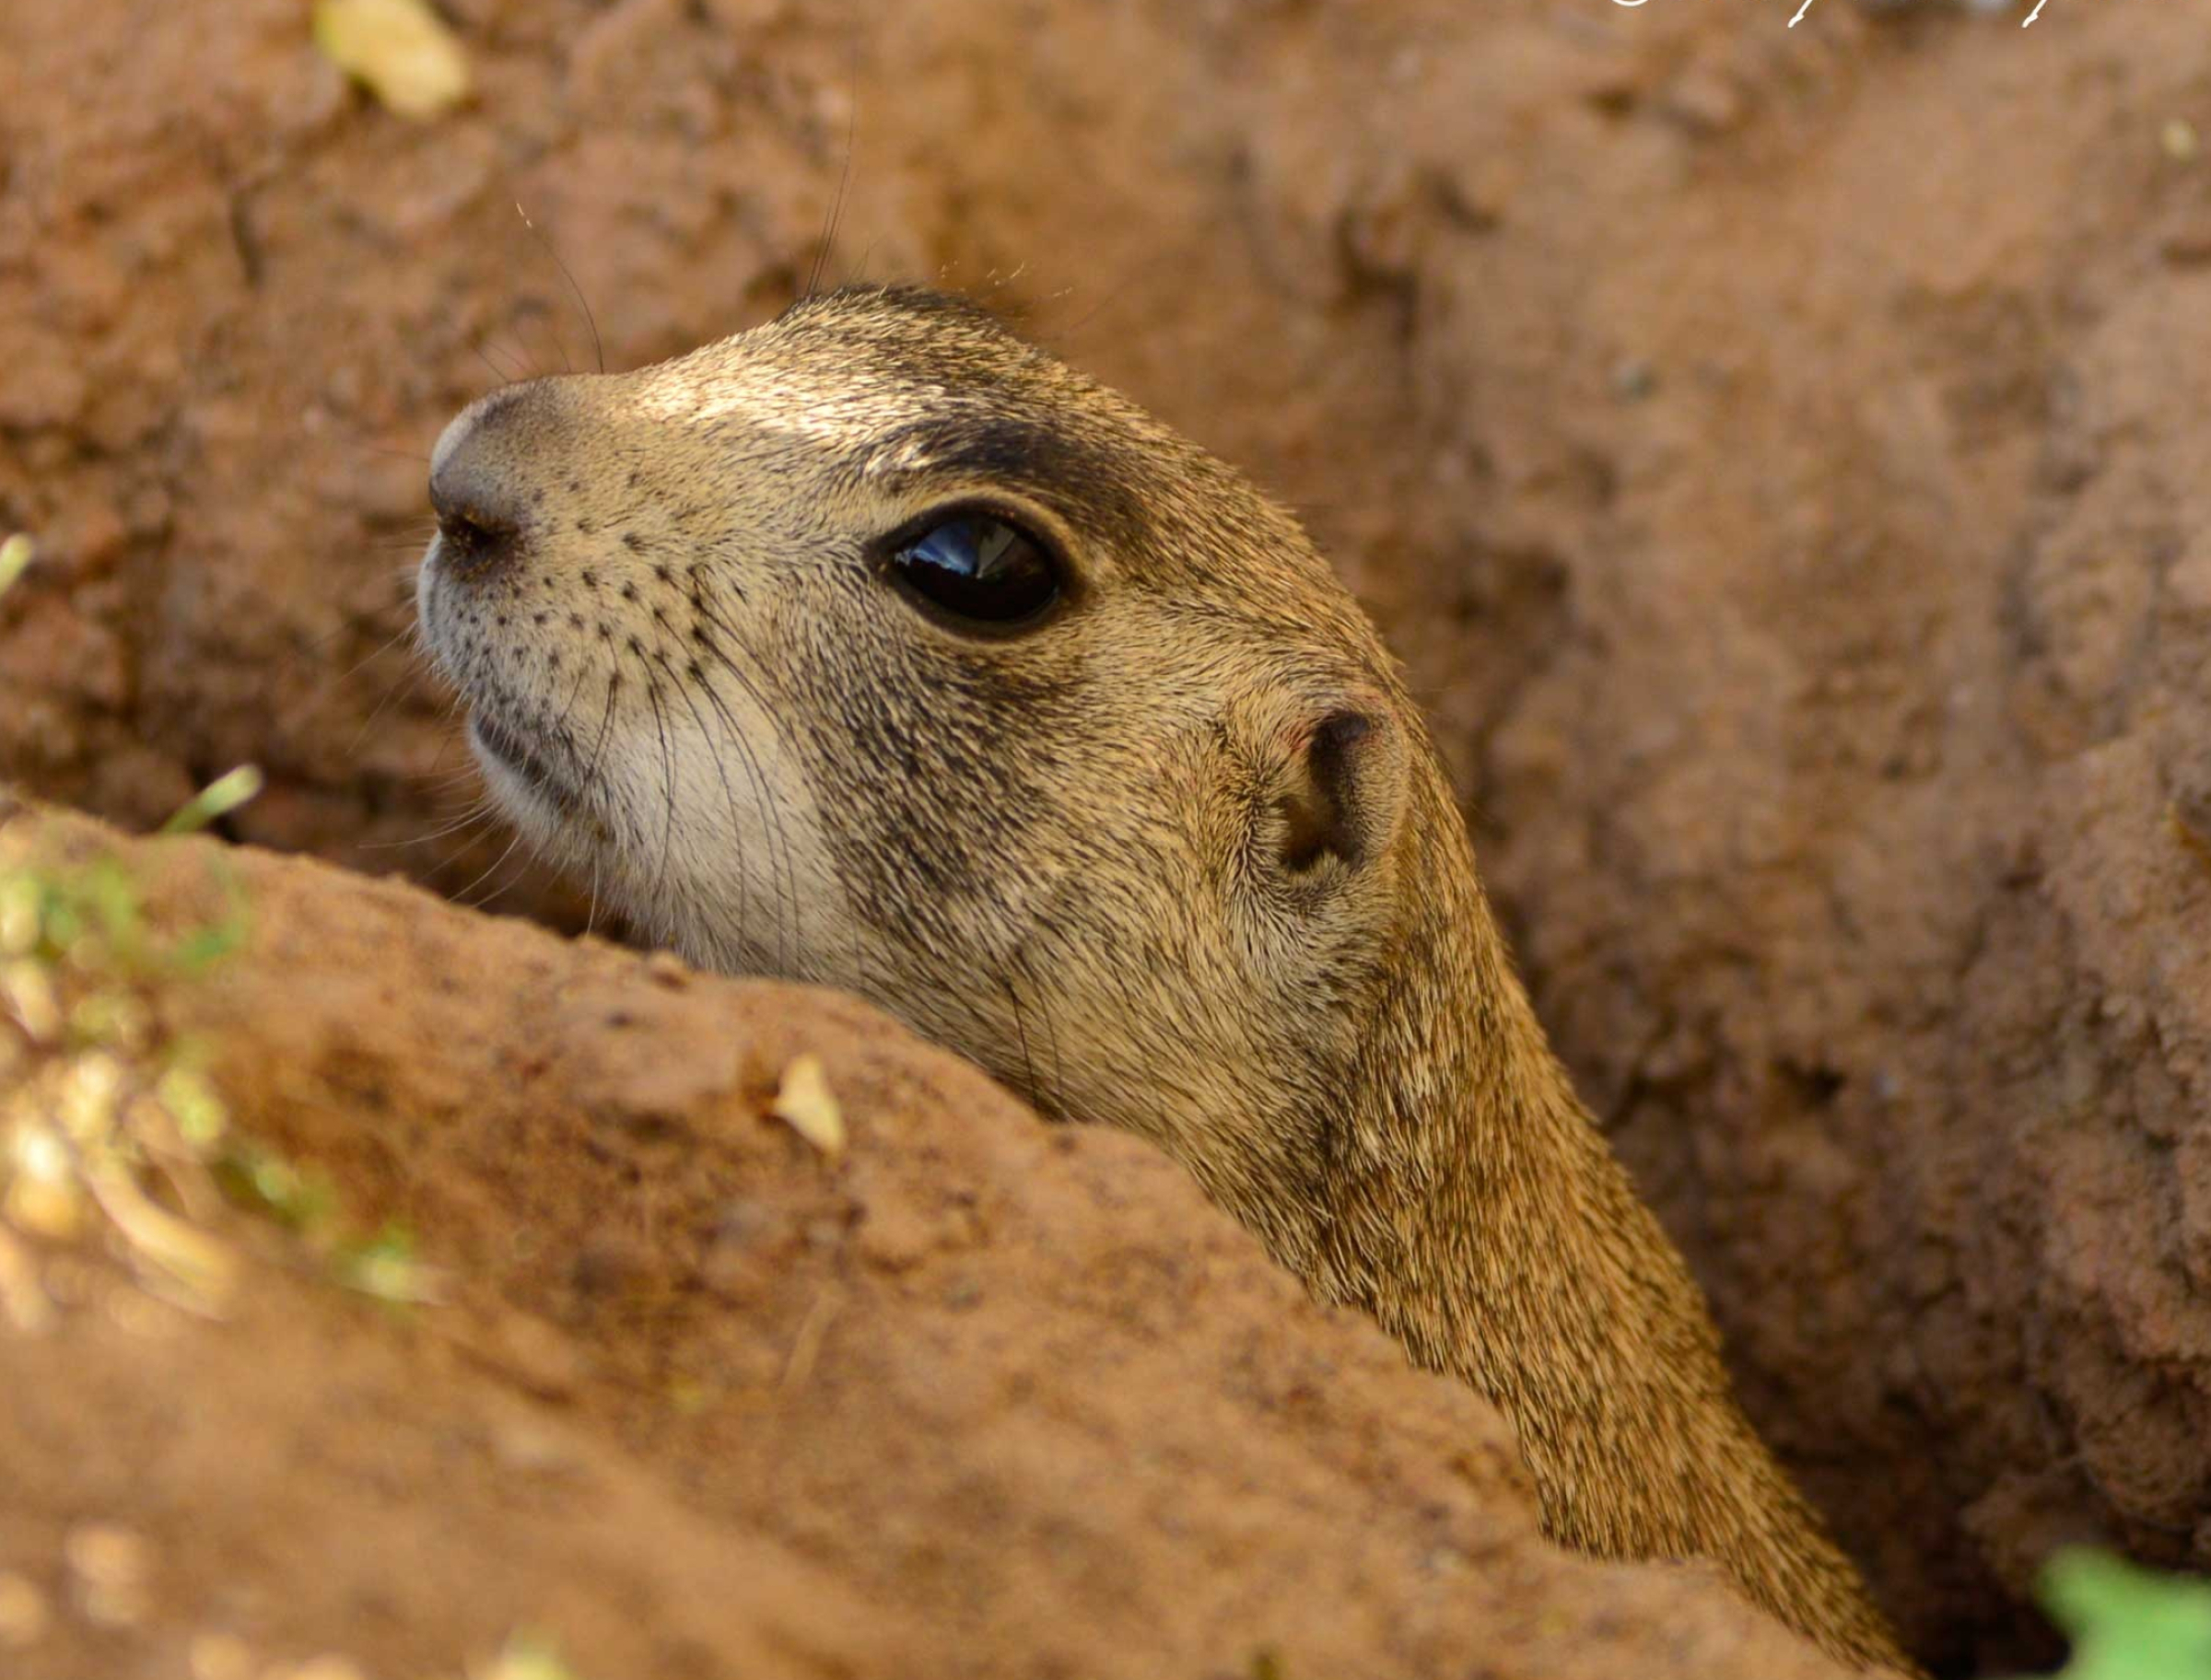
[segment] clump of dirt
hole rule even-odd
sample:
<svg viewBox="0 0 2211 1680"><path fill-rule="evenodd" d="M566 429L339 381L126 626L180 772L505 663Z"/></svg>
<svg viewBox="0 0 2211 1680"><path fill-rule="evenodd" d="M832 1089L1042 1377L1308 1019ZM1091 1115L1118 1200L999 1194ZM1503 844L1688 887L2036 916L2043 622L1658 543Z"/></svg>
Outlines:
<svg viewBox="0 0 2211 1680"><path fill-rule="evenodd" d="M332 1184L350 1218L412 1227L440 1301L403 1314L345 1292L250 1220L217 1226L252 1257L223 1319L207 1323L164 1305L83 1251L41 1250L41 1283L65 1303L42 1335L1 1329L0 1449L12 1478L0 1520L0 1570L43 1610L9 1657L11 1674L178 1671L211 1650L293 1662L333 1651L369 1674L457 1674L522 1626L546 1631L581 1675L1164 1675L1827 1676L1841 1672L1702 1569L1592 1564L1548 1546L1503 1420L1456 1382L1419 1373L1363 1318L1320 1309L1175 1167L1128 1136L1043 1126L977 1072L840 996L697 976L673 962L467 916L414 889L193 840L127 845L149 925L169 933L249 907L243 950L157 994L160 1031L193 1042L238 1131ZM801 1055L819 1059L848 1133L835 1155L771 1115L782 1074ZM81 820L17 813L0 834L64 858L121 844Z"/></svg>
<svg viewBox="0 0 2211 1680"><path fill-rule="evenodd" d="M0 524L37 531L45 557L0 607L0 775L140 826L242 758L273 775L233 832L565 922L578 908L483 826L442 834L474 796L443 709L404 645L427 447L450 412L506 375L590 358L591 336L558 268L512 212L521 199L593 303L609 365L630 365L757 321L798 290L849 157L836 276L939 277L982 293L1295 501L1406 656L1473 811L1480 851L1559 1044L1715 1301L1749 1402L1930 1660L1957 1671L2038 1655L2026 1581L2056 1541L2098 1538L2161 1563L2211 1566L2211 695L2210 472L2195 400L2211 369L2211 42L2183 9L2048 5L2031 30L2001 10L1817 5L1795 29L1773 0L1246 5L1004 7L965 0L854 20L773 0L452 0L479 93L469 110L417 126L368 105L315 55L293 0L220 6L8 7L0 49L28 69L0 110Z"/></svg>

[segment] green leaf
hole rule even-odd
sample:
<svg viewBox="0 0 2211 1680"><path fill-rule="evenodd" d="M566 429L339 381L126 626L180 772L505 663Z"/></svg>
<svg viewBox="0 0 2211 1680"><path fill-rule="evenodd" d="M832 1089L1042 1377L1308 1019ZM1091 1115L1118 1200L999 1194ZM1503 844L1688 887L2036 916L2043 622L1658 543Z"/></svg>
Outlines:
<svg viewBox="0 0 2211 1680"><path fill-rule="evenodd" d="M2146 1569L2105 1552L2072 1547L2053 1556L2044 1569L2039 1595L2046 1610L2075 1641L2072 1656L2058 1680L2211 1680L2211 1581Z"/></svg>
<svg viewBox="0 0 2211 1680"><path fill-rule="evenodd" d="M167 836L197 831L257 797L263 786L263 772L254 764L240 765L210 783L169 819L160 832Z"/></svg>

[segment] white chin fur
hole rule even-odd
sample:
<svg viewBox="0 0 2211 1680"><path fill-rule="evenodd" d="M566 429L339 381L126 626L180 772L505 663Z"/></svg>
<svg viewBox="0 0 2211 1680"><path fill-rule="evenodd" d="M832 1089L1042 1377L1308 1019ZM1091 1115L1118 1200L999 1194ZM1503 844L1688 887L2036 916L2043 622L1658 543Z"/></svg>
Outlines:
<svg viewBox="0 0 2211 1680"><path fill-rule="evenodd" d="M476 735L472 718L468 741L489 794L504 815L521 834L527 843L542 856L557 862L575 846L567 834L567 822L552 804L532 784L484 745Z"/></svg>
<svg viewBox="0 0 2211 1680"><path fill-rule="evenodd" d="M490 794L536 853L623 909L639 935L707 969L798 979L833 979L853 947L845 900L822 843L811 788L774 748L765 718L740 715L757 776L741 765L734 749L691 728L643 734L618 725L599 752L600 770L579 809L566 810L471 734L471 744Z"/></svg>

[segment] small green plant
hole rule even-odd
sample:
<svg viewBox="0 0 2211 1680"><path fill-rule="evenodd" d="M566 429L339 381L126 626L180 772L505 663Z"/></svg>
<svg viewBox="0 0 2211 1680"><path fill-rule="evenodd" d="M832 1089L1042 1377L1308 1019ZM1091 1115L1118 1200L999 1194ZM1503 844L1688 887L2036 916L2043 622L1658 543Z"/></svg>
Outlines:
<svg viewBox="0 0 2211 1680"><path fill-rule="evenodd" d="M404 1225L391 1221L371 1236L339 1238L330 1249L330 1269L336 1281L355 1291L397 1307L429 1302L438 1299L435 1277L415 1254L414 1234Z"/></svg>
<svg viewBox="0 0 2211 1680"><path fill-rule="evenodd" d="M2039 1594L2044 1608L2074 1641L2071 1658L2055 1680L2211 1680L2211 1581L2155 1572L2105 1552L2070 1547L2053 1556L2044 1569Z"/></svg>
<svg viewBox="0 0 2211 1680"><path fill-rule="evenodd" d="M402 1225L391 1222L370 1236L354 1233L342 1218L334 1187L319 1172L305 1172L274 1150L234 1137L212 1161L215 1181L233 1204L265 1217L298 1235L310 1251L320 1255L331 1278L344 1287L396 1307L427 1303L438 1299L436 1276L416 1256L413 1233Z"/></svg>
<svg viewBox="0 0 2211 1680"><path fill-rule="evenodd" d="M510 1636L497 1657L485 1667L472 1667L471 1680L579 1680L579 1676L559 1653L556 1642L545 1634L522 1629Z"/></svg>
<svg viewBox="0 0 2211 1680"><path fill-rule="evenodd" d="M195 832L254 799L263 788L263 776L256 764L240 765L204 788L166 822L160 833L168 836Z"/></svg>
<svg viewBox="0 0 2211 1680"><path fill-rule="evenodd" d="M10 1233L61 1242L79 1235L93 1210L103 1216L149 1289L195 1311L218 1312L234 1281L235 1258L199 1221L216 1203L206 1164L223 1146L228 1123L220 1097L200 1069L192 1045L170 1039L158 1029L152 995L164 982L195 974L244 939L243 912L235 902L222 921L171 940L158 937L143 913L136 884L117 859L61 862L41 856L29 822L0 828L0 1305L19 1322L40 1322L49 1312L27 1256ZM148 1194L157 1178L170 1187L166 1199Z"/></svg>
<svg viewBox="0 0 2211 1680"><path fill-rule="evenodd" d="M249 928L245 895L220 859L214 861L226 905L213 921L165 934L146 914L137 879L114 857L55 858L31 821L0 823L0 1315L36 1328L54 1312L26 1242L74 1241L99 1215L148 1290L200 1313L219 1313L236 1283L237 1254L205 1228L226 1201L267 1214L298 1233L337 1282L390 1303L428 1301L435 1291L407 1232L394 1226L363 1238L342 1225L329 1185L231 1131L227 1109L194 1045L163 1031L157 1004L164 988L194 980L244 944ZM249 764L217 779L171 817L164 834L192 834L252 799L261 788L261 773ZM20 578L33 558L27 538L0 542L0 592Z"/></svg>

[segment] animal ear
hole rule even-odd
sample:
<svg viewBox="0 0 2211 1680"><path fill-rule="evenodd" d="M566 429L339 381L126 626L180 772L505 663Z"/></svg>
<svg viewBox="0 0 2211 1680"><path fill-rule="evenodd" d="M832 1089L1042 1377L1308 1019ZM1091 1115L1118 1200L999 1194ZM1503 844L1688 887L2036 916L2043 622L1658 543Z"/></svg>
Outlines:
<svg viewBox="0 0 2211 1680"><path fill-rule="evenodd" d="M1321 717L1295 746L1277 804L1282 820L1281 861L1291 873L1304 873L1331 856L1356 867L1381 850L1394 832L1404 793L1403 747L1390 720L1379 708L1341 707Z"/></svg>

